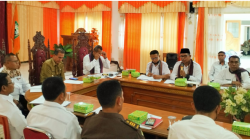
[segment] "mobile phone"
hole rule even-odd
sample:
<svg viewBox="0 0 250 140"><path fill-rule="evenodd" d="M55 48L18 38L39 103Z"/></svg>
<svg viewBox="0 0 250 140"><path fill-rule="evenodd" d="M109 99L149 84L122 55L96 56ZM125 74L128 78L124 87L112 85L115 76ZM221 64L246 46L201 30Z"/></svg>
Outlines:
<svg viewBox="0 0 250 140"><path fill-rule="evenodd" d="M148 118L145 124L146 125L148 125L153 126L156 120L157 119L152 118Z"/></svg>
<svg viewBox="0 0 250 140"><path fill-rule="evenodd" d="M68 78L71 80L78 80L78 78Z"/></svg>

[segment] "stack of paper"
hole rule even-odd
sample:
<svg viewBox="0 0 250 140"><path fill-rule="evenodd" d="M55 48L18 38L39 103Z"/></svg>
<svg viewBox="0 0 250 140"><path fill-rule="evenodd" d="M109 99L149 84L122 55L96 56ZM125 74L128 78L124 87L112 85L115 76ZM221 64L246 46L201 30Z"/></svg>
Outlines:
<svg viewBox="0 0 250 140"><path fill-rule="evenodd" d="M45 100L44 96L42 94L40 97L30 102L30 104L43 104ZM64 101L61 105L65 107L66 106L70 104L72 102L67 101Z"/></svg>
<svg viewBox="0 0 250 140"><path fill-rule="evenodd" d="M154 79L153 77L149 77L145 75L142 75L137 78L139 80L150 81L154 81L161 82L163 80L161 79Z"/></svg>
<svg viewBox="0 0 250 140"><path fill-rule="evenodd" d="M42 88L41 90L42 86L40 85L38 86L33 86L30 88L30 92L42 92Z"/></svg>
<svg viewBox="0 0 250 140"><path fill-rule="evenodd" d="M64 83L75 84L83 84L83 81L73 80L65 80Z"/></svg>
<svg viewBox="0 0 250 140"><path fill-rule="evenodd" d="M176 82L173 80L168 79L163 83L170 84L174 84Z"/></svg>

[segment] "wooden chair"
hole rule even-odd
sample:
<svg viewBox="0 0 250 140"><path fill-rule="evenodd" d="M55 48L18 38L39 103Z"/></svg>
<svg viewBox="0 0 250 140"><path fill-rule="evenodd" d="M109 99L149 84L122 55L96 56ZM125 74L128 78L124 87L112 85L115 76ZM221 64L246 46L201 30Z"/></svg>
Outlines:
<svg viewBox="0 0 250 140"><path fill-rule="evenodd" d="M11 139L9 127L8 118L6 116L0 115L0 139Z"/></svg>
<svg viewBox="0 0 250 140"><path fill-rule="evenodd" d="M28 39L28 46L29 64L29 82L31 85L32 86L36 85L40 85L40 74L43 63L45 61L50 58L50 52L49 39L48 42L48 49L44 44L45 37L42 34L41 36L41 31L37 31L35 37L34 35L33 40L35 43L31 50L30 46L30 42ZM33 61L32 59L33 57Z"/></svg>
<svg viewBox="0 0 250 140"><path fill-rule="evenodd" d="M2 51L0 48L0 68L3 66L4 62L4 58L6 54L5 43L3 38L2 40Z"/></svg>
<svg viewBox="0 0 250 140"><path fill-rule="evenodd" d="M28 126L23 130L24 136L24 138L27 139L53 139L53 138L52 134L48 133L48 132L41 129L36 128Z"/></svg>
<svg viewBox="0 0 250 140"><path fill-rule="evenodd" d="M86 30L84 28L80 28L74 33L76 34L80 34L77 36L78 37L73 39L73 62L72 75L75 77L82 76L83 74L83 60L84 56L88 54L92 51L93 47L93 46L89 45L94 43L90 43L90 40L88 35L86 35Z"/></svg>

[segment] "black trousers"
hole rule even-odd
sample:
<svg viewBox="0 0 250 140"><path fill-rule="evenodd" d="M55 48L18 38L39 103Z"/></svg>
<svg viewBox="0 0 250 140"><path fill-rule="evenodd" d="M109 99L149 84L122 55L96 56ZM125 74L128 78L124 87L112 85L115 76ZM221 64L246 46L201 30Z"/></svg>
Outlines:
<svg viewBox="0 0 250 140"><path fill-rule="evenodd" d="M21 104L21 108L20 106L19 108L24 116L25 116L25 119L28 115L29 111L27 107L27 102L24 96L23 95L19 95L19 103Z"/></svg>

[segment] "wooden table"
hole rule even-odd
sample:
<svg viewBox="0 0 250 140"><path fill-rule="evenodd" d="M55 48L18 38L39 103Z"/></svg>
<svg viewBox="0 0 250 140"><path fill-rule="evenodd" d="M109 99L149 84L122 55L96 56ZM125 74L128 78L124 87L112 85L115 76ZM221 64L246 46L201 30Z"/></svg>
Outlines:
<svg viewBox="0 0 250 140"><path fill-rule="evenodd" d="M157 109L188 115L192 115L196 112L191 108L191 103L193 100L193 93L196 87L178 87L171 84L165 84L164 81L158 82L146 81L138 80L130 76L125 76L118 78L113 78L120 81L123 90L125 103L128 103L136 105L144 106ZM72 93L96 97L96 90L98 85L104 81L111 80L110 78L105 78L107 79L102 79L96 80L92 83L76 84L66 84L66 91ZM226 118L224 113L222 109L218 117L218 121L224 122L231 123L233 122L232 118L229 114ZM248 115L245 120L250 122L250 115ZM78 77L79 80L82 80L83 77Z"/></svg>
<svg viewBox="0 0 250 140"><path fill-rule="evenodd" d="M124 102L122 111L119 113L123 115L124 119L127 119L129 114L136 110L146 111L147 112L154 115L161 116L163 120L162 124L161 124L157 127L154 129L149 130L147 129L142 129L143 132L146 133L161 137L167 138L168 136L168 131L167 129L169 125L168 118L168 116L176 116L176 121L181 120L183 116L186 116L184 114L180 114L166 111L157 109L140 106L126 103L125 104ZM77 116L80 117L85 117L86 115L81 113L73 112L73 105L78 102L83 102L87 103L94 104L94 110L100 107L99 101L94 97L87 96L71 93L70 99L71 103L71 104L66 107L66 108ZM28 102L29 102L37 98L43 94L41 93L34 93L26 92L25 98L26 98ZM232 124L221 122L215 122L219 125L229 130L233 129L232 128ZM241 136L244 138L248 138L249 139L250 137L245 136Z"/></svg>

